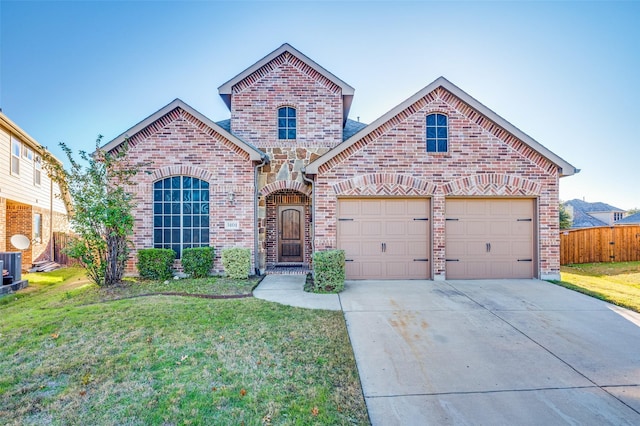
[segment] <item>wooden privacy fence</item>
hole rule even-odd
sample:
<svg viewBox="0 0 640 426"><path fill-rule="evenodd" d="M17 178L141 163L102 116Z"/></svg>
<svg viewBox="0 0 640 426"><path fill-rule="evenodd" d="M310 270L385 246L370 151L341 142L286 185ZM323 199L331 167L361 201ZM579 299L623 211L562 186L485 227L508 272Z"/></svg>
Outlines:
<svg viewBox="0 0 640 426"><path fill-rule="evenodd" d="M640 260L640 226L607 226L560 231L560 265L587 263L636 261Z"/></svg>
<svg viewBox="0 0 640 426"><path fill-rule="evenodd" d="M71 266L79 265L78 261L69 257L63 253L63 249L67 246L68 242L71 238L71 235L61 232L53 232L54 256L54 261L60 264Z"/></svg>

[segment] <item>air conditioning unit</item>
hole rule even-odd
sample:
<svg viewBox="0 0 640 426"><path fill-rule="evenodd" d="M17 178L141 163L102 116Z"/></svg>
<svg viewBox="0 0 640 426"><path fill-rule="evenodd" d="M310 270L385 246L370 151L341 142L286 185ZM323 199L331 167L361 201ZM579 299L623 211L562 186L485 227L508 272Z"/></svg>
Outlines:
<svg viewBox="0 0 640 426"><path fill-rule="evenodd" d="M22 252L0 252L0 260L2 260L4 264L3 268L8 270L10 275L14 276L14 282L21 280L22 256Z"/></svg>

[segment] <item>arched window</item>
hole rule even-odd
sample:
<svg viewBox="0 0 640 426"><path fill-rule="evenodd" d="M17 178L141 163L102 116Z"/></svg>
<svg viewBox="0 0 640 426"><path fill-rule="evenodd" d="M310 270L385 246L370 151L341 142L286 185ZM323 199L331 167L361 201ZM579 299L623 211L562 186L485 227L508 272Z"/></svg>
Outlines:
<svg viewBox="0 0 640 426"><path fill-rule="evenodd" d="M209 183L199 179L187 176L173 176L155 182L153 192L154 248L166 248L173 249L179 259L183 248L209 246Z"/></svg>
<svg viewBox="0 0 640 426"><path fill-rule="evenodd" d="M448 117L443 114L436 113L427 115L426 120L426 142L427 152L447 152L448 148Z"/></svg>
<svg viewBox="0 0 640 426"><path fill-rule="evenodd" d="M278 109L278 139L296 139L296 109L292 107L282 107Z"/></svg>

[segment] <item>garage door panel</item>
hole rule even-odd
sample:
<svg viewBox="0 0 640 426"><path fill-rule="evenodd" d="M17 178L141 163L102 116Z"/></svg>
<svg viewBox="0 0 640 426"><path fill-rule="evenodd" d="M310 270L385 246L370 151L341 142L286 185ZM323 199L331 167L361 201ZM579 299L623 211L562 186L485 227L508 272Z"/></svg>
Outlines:
<svg viewBox="0 0 640 426"><path fill-rule="evenodd" d="M406 222L400 221L390 220L385 222L385 234L388 235L403 236L407 235Z"/></svg>
<svg viewBox="0 0 640 426"><path fill-rule="evenodd" d="M429 222L420 220L415 220L406 223L407 235L411 237L416 236L428 235L429 229Z"/></svg>
<svg viewBox="0 0 640 426"><path fill-rule="evenodd" d="M350 256L359 256L363 254L361 251L362 243L357 241L350 241L348 242L344 242L341 248L346 251L345 252L347 258Z"/></svg>
<svg viewBox="0 0 640 426"><path fill-rule="evenodd" d="M530 244L527 240L522 242L513 242L511 245L511 252L516 259L520 259L531 258L532 254Z"/></svg>
<svg viewBox="0 0 640 426"><path fill-rule="evenodd" d="M381 221L363 221L360 225L360 231L362 236L366 238L371 237L378 237L382 234L383 224Z"/></svg>
<svg viewBox="0 0 640 426"><path fill-rule="evenodd" d="M382 210L381 200L371 199L360 203L360 215L367 217L375 216L373 217L379 217Z"/></svg>
<svg viewBox="0 0 640 426"><path fill-rule="evenodd" d="M430 271L429 254L431 249L430 242L429 199L364 199L346 199L338 201L338 215L342 220L338 222L338 247L345 250L346 257L352 262L347 262L346 271L348 279L429 279Z"/></svg>
<svg viewBox="0 0 640 426"><path fill-rule="evenodd" d="M384 203L385 207L384 210L385 216L400 216L404 217L408 214L407 209L407 202L404 200L388 200Z"/></svg>
<svg viewBox="0 0 640 426"><path fill-rule="evenodd" d="M340 221L338 225L341 235L348 236L356 236L361 234L360 223L349 221Z"/></svg>
<svg viewBox="0 0 640 426"><path fill-rule="evenodd" d="M447 259L456 259L460 262L446 262L446 276L450 279L493 278L530 278L534 276L534 229L533 225L534 203L533 199L448 199L446 203L447 218L454 219L446 222L445 250Z"/></svg>
<svg viewBox="0 0 640 426"><path fill-rule="evenodd" d="M406 251L408 255L414 258L418 258L422 259L424 258L428 258L429 247L428 249L427 245L424 241L410 241L406 243Z"/></svg>
<svg viewBox="0 0 640 426"><path fill-rule="evenodd" d="M467 223L463 222L463 225L466 225L465 233L462 235L471 236L476 236L480 235L482 236L486 235L488 231L487 228L487 223L483 221L482 222L478 221L471 221Z"/></svg>

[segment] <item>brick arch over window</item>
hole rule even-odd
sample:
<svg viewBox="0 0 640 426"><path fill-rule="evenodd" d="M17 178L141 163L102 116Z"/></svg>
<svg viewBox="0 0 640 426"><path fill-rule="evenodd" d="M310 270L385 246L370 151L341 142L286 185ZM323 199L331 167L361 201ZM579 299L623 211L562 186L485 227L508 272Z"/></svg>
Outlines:
<svg viewBox="0 0 640 426"><path fill-rule="evenodd" d="M155 170L152 174L152 179L154 182L161 179L172 176L181 176L181 175L194 177L207 182L211 182L214 180L214 176L208 171L193 165L174 165L165 167Z"/></svg>
<svg viewBox="0 0 640 426"><path fill-rule="evenodd" d="M299 192L305 195L310 196L312 191L311 187L300 182L287 180L283 180L281 181L277 181L267 185L260 190L260 196L267 196L275 192L283 190L294 190Z"/></svg>
<svg viewBox="0 0 640 426"><path fill-rule="evenodd" d="M443 185L442 189L445 196L468 195L512 196L536 196L541 194L541 184L528 180L518 176L493 173L487 174L478 174L455 180Z"/></svg>
<svg viewBox="0 0 640 426"><path fill-rule="evenodd" d="M408 175L396 174L366 174L333 185L333 189L337 195L351 195L349 196L362 195L432 195L435 193L437 186L431 182Z"/></svg>

